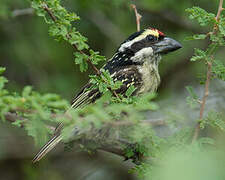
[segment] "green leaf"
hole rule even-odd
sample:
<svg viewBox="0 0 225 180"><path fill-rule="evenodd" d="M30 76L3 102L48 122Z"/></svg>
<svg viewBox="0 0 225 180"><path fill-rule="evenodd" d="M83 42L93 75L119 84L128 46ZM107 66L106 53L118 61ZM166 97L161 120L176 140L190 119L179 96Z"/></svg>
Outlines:
<svg viewBox="0 0 225 180"><path fill-rule="evenodd" d="M127 90L125 94L127 97L130 97L136 89L132 84Z"/></svg>
<svg viewBox="0 0 225 180"><path fill-rule="evenodd" d="M89 50L90 56L90 60L91 58L92 63L97 65L99 62L104 61L107 59L103 56L99 55L99 52L96 52L91 49Z"/></svg>
<svg viewBox="0 0 225 180"><path fill-rule="evenodd" d="M123 84L121 81L115 81L117 82L113 83L112 88L112 90L116 90L120 88Z"/></svg>
<svg viewBox="0 0 225 180"><path fill-rule="evenodd" d="M24 87L22 94L22 96L26 98L27 97L31 94L32 90L32 87L31 86L28 86Z"/></svg>
<svg viewBox="0 0 225 180"><path fill-rule="evenodd" d="M198 107L199 103L198 102L199 99L197 94L194 92L193 87L189 86L186 86L186 88L188 92L188 93L191 95L186 98L187 105L188 104L191 108L195 109L194 108Z"/></svg>
<svg viewBox="0 0 225 180"><path fill-rule="evenodd" d="M184 41L185 40L186 41L193 40L197 40L204 39L208 36L205 34L196 34L194 35L185 37Z"/></svg>
<svg viewBox="0 0 225 180"><path fill-rule="evenodd" d="M0 75L5 72L6 68L4 67L0 67Z"/></svg>
<svg viewBox="0 0 225 180"><path fill-rule="evenodd" d="M206 52L203 51L197 48L194 49L195 53L194 51L194 56L192 56L190 60L193 61L195 61L205 59L207 58Z"/></svg>
<svg viewBox="0 0 225 180"><path fill-rule="evenodd" d="M192 86L186 86L186 88L189 93L193 99L197 100L198 98L198 96L194 91Z"/></svg>
<svg viewBox="0 0 225 180"><path fill-rule="evenodd" d="M39 145L43 145L43 143L45 143L48 138L48 133L49 131L45 125L43 121L40 120L40 116L39 118L38 115L31 115L33 116L29 117L29 121L26 123L25 124L25 130L26 130L28 135L33 137L35 141L36 144Z"/></svg>
<svg viewBox="0 0 225 180"><path fill-rule="evenodd" d="M8 80L4 77L1 77L0 75L0 90L4 88L6 82L7 84Z"/></svg>
<svg viewBox="0 0 225 180"><path fill-rule="evenodd" d="M108 89L107 84L105 83L99 83L98 87L100 92L103 93L105 93Z"/></svg>
<svg viewBox="0 0 225 180"><path fill-rule="evenodd" d="M74 53L75 59L75 64L76 64L80 65L80 71L83 72L87 70L88 68L87 59L89 58L86 54L82 54L78 52L76 52Z"/></svg>
<svg viewBox="0 0 225 180"><path fill-rule="evenodd" d="M209 13L207 12L203 9L199 7L194 7L186 9L186 13L187 11L190 15L189 16L190 19L196 19L201 26L205 26L211 24L216 23L215 16L213 13Z"/></svg>
<svg viewBox="0 0 225 180"><path fill-rule="evenodd" d="M208 36L205 34L195 34L194 36L193 34L193 39L197 40L202 39L204 39Z"/></svg>
<svg viewBox="0 0 225 180"><path fill-rule="evenodd" d="M218 128L223 131L225 131L225 118L224 113L214 112L216 111L211 111L211 113L210 111L205 119L204 118L205 123L206 123L211 126L214 127Z"/></svg>
<svg viewBox="0 0 225 180"><path fill-rule="evenodd" d="M214 145L215 144L215 140L211 138L205 137L200 138L198 141L200 144L205 144Z"/></svg>
<svg viewBox="0 0 225 180"><path fill-rule="evenodd" d="M224 81L225 81L225 64L222 62L218 60L214 60L213 62L212 71L216 76L218 78Z"/></svg>
<svg viewBox="0 0 225 180"><path fill-rule="evenodd" d="M157 96L155 95L157 94L152 93L148 93L141 96L142 97L137 98L135 102L133 102L134 106L135 106L136 110L154 110L158 109L158 107L155 103L151 102L150 101Z"/></svg>
<svg viewBox="0 0 225 180"><path fill-rule="evenodd" d="M78 32L75 32L75 31L74 27L73 30L70 34L69 33L70 37L68 40L71 45L74 45L75 44L77 48L77 49L81 51L81 50L88 49L89 47L87 43L85 42L87 42L87 38L83 36Z"/></svg>
<svg viewBox="0 0 225 180"><path fill-rule="evenodd" d="M18 127L22 127L21 126L24 121L18 120L17 120L11 124L14 125Z"/></svg>
<svg viewBox="0 0 225 180"><path fill-rule="evenodd" d="M225 36L225 17L221 15L219 23L218 27L219 26L220 33L224 36Z"/></svg>

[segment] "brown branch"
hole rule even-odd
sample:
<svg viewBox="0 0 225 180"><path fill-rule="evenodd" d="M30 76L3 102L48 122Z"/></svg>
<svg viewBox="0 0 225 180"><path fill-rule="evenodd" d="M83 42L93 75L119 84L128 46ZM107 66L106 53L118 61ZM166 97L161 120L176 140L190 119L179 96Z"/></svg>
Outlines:
<svg viewBox="0 0 225 180"><path fill-rule="evenodd" d="M221 12L225 9L221 6L223 6L223 0L220 0L218 9L216 19L217 23L219 20Z"/></svg>
<svg viewBox="0 0 225 180"><path fill-rule="evenodd" d="M99 147L96 149L100 150L114 154L118 155L119 156L125 157L126 156L124 150L118 147L112 147L107 145L105 146Z"/></svg>
<svg viewBox="0 0 225 180"><path fill-rule="evenodd" d="M82 144L88 147L88 144L92 144L95 143L96 145L96 150L100 150L118 155L123 157L127 160L128 159L125 152L123 148L126 147L131 147L131 148L135 146L135 144L133 144L125 140L120 139L110 140L110 144L106 142L103 141L105 141L105 137L104 136L101 140L101 137L96 138L95 134L97 132L94 130L87 132L91 134L87 137L95 137L94 139L85 138L85 136L75 140L71 143ZM23 128L28 120L16 114L16 113L9 112L5 114L5 120L11 123L13 123L17 121L17 120L21 120L22 122L20 127ZM134 154L134 156L129 158L130 160L131 158L134 163L139 163L141 159L142 160L148 160L152 158L150 157L143 157L141 156L139 157L140 154ZM113 125L114 126L121 126L125 125L122 121L121 122L116 124L112 124L108 123L107 125L109 126ZM53 126L46 125L46 127L52 131L55 131L55 127ZM151 121L149 121L145 120L147 121L143 121L140 123L152 124ZM160 121L160 125L162 122L162 120L153 120L153 125L154 123L155 122ZM129 125L136 125L134 124L129 123L131 122L126 121L124 122ZM66 116L66 118L72 118L67 115L69 114L64 114L61 116ZM52 114L52 117L56 117L55 114Z"/></svg>
<svg viewBox="0 0 225 180"><path fill-rule="evenodd" d="M131 9L132 7L135 13L136 18L137 30L138 31L140 31L140 21L142 17L138 12L136 6L137 5L131 4Z"/></svg>
<svg viewBox="0 0 225 180"><path fill-rule="evenodd" d="M207 98L209 94L209 87L211 76L212 63L210 62L208 62L207 71L207 78L205 84L204 94L202 100L200 101L201 103L200 111L199 120L201 121L203 119L203 115L204 111ZM198 124L196 126L193 137L192 142L193 143L198 137L200 130L200 122L198 122Z"/></svg>
<svg viewBox="0 0 225 180"><path fill-rule="evenodd" d="M29 120L27 119L17 115L17 113L7 112L5 115L5 120L11 123L13 123L17 121L18 120L22 121L23 122L19 125L22 125L19 127L24 128L25 123ZM55 128L54 126L46 125L46 127L52 131L56 130L55 129Z"/></svg>
<svg viewBox="0 0 225 180"><path fill-rule="evenodd" d="M57 20L57 19L52 12L48 7L47 4L43 3L43 8L49 15L54 22L58 21Z"/></svg>
<svg viewBox="0 0 225 180"><path fill-rule="evenodd" d="M5 115L5 120L11 122L9 123L14 123L16 120L20 120L24 122L20 124L22 125L20 127L24 128L22 127L24 127L24 123L26 120L20 117L15 113L7 112Z"/></svg>
<svg viewBox="0 0 225 180"><path fill-rule="evenodd" d="M203 115L205 108L206 101L209 94L209 87L212 71L212 62L207 62L207 76L205 84L204 93L202 100L199 102L201 102L199 118L200 121L198 122L195 128L194 134L192 139L192 143L198 138L200 130L200 123L202 122L200 122L203 118ZM223 9L224 11L223 4L223 0L220 0L218 9L216 18L215 18L218 24L220 16L220 15L222 11ZM216 33L218 31L217 24L214 24L213 31L213 33Z"/></svg>
<svg viewBox="0 0 225 180"><path fill-rule="evenodd" d="M210 62L208 62L207 71L207 77L205 85L204 95L201 101L200 101L201 103L200 114L199 118L201 119L203 118L203 114L205 106L206 100L209 94L209 87L211 76L212 67L212 63Z"/></svg>
<svg viewBox="0 0 225 180"><path fill-rule="evenodd" d="M11 123L16 122L18 120L24 121L21 124L21 128L23 128L25 123L29 120L17 115L17 113L9 112L8 112L5 115L5 120ZM161 119L152 119L148 120L143 120L138 123L143 124L154 126L166 126L167 124L167 122L165 120ZM124 126L131 126L136 124L135 122L127 121L116 121L112 122L106 123L107 128L109 126L115 127ZM61 115L57 115L53 113L51 115L52 118L57 118L62 117L60 118L66 117L64 118L70 119L72 118L68 112L67 110L67 112ZM55 130L55 127L53 126L46 126L51 130ZM34 112L28 112L31 113L36 113ZM19 111L22 112L24 111Z"/></svg>
<svg viewBox="0 0 225 180"><path fill-rule="evenodd" d="M48 14L54 22L57 22L57 19L53 13L49 8L47 5L48 4L43 3L43 8ZM90 59L88 57L87 61L91 66L95 73L95 74L99 76L101 73L96 66L92 63ZM77 44L72 44L72 46L75 50L80 52L81 54L85 54L82 50L78 50L77 46L75 45ZM71 37L69 33L66 35L66 36L68 40L72 38Z"/></svg>
<svg viewBox="0 0 225 180"><path fill-rule="evenodd" d="M48 4L43 3L43 8L49 15L54 22L57 22L57 18L55 17L53 13L49 8L47 5ZM101 76L101 72L91 61L89 57L87 60L87 61L94 71L97 76ZM113 95L119 99L121 99L116 92L109 87L108 88L108 89ZM81 50L78 49L76 45L77 44L72 44L72 47L76 50L74 51L79 51L80 53L85 55L85 53ZM68 40L72 38L71 37L69 33L66 36Z"/></svg>

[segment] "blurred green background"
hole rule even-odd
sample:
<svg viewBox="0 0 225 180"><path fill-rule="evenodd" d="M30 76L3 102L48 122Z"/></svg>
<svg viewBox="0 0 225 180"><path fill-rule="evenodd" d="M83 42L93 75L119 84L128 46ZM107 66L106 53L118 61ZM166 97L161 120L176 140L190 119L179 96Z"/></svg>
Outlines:
<svg viewBox="0 0 225 180"><path fill-rule="evenodd" d="M204 44L199 44L199 41L184 41L184 38L194 32L205 32L196 25L189 21L185 9L192 6L197 5L211 12L216 12L217 8L217 1L208 1L204 0L200 1L152 0L131 1L115 0L75 0L65 0L61 2L68 10L75 12L81 17L81 21L74 23L74 26L88 38L90 46L108 58L111 58L120 43L132 33L136 31L136 23L134 13L130 7L130 3L135 3L140 13L143 17L141 20L141 28L153 27L159 29L167 35L179 41L185 48L166 56L162 61L160 68L162 82L160 90L164 89L168 90L170 84L177 80L177 77L184 78L183 82L191 81L202 67L194 68L195 63L189 63L189 58L193 52L193 47L204 46ZM78 67L74 65L73 54L73 49L67 44L63 43L58 43L48 36L48 27L42 19L32 14L24 15L18 15L18 10L30 7L29 1L17 0L12 1L6 0L1 0L0 14L1 20L0 28L1 42L0 47L1 61L1 65L7 68L6 76L10 81L7 87L13 91L21 90L24 85L31 85L37 90L43 92L55 92L70 100L76 92L88 79L88 73L84 74L80 73ZM182 88L184 84L179 84ZM9 14L4 13L4 10Z"/></svg>
<svg viewBox="0 0 225 180"><path fill-rule="evenodd" d="M185 41L185 37L192 35L194 33L203 33L207 31L188 19L188 15L184 10L193 6L198 6L210 12L216 13L218 4L218 0L139 0L135 1L121 0L63 0L62 3L68 10L76 13L80 16L81 20L73 25L84 35L88 38L89 45L95 50L110 59L122 41L127 38L130 34L136 31L136 23L134 13L130 6L132 3L136 4L138 11L142 15L141 24L142 29L150 27L156 28L180 42L184 46L180 50L165 56L162 60L160 66L160 72L162 80L156 101L162 101L175 96L179 93L183 95L187 95L185 88L188 85L197 85L199 81L198 77L204 72L205 68L201 63L191 63L189 60L193 53L193 48L198 47L203 48L207 46L208 41ZM7 88L12 92L20 92L25 85L32 85L34 89L40 92L48 92L60 94L64 98L70 100L88 80L88 74L93 73L90 71L87 73L80 73L79 67L74 64L73 53L72 47L64 42L59 43L53 40L48 34L48 28L43 19L34 15L29 3L29 1L19 0L0 0L0 66L7 67L5 75L9 81ZM0 173L1 179L70 179L135 179L135 176L127 173L127 169L133 164L126 162L122 162L122 159L107 154L99 153L94 156L90 156L86 153L82 153L76 154L72 152L67 153L63 153L62 147L55 151L48 161L44 161L35 166L31 165L30 160L37 148L34 148L32 139L26 136L22 129L13 128L9 125L5 124L0 127L1 132L0 135ZM225 51L221 49L217 55L224 58Z"/></svg>

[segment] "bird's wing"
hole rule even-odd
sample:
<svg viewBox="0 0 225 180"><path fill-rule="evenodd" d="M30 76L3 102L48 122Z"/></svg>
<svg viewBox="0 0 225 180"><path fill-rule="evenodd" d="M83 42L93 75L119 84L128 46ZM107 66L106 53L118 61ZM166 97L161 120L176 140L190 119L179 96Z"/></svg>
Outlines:
<svg viewBox="0 0 225 180"><path fill-rule="evenodd" d="M141 78L140 74L138 72L137 68L134 66L127 66L129 67L124 67L120 69L115 69L115 71L111 73L112 77L115 81L122 81L123 85L117 90L116 89L116 93L120 94L124 94L131 85L133 85L136 87L136 91L137 91L141 84L140 78ZM81 90L80 93L77 94L73 100L71 104L71 108L81 108L88 104L95 102L98 98L100 98L102 94L100 93L98 89L91 89L90 91L91 83L87 83ZM63 127L63 123L60 123L56 128L52 138L45 144L35 156L33 159L33 162L36 162L43 158L46 154L50 151L62 140L61 131Z"/></svg>
<svg viewBox="0 0 225 180"><path fill-rule="evenodd" d="M131 66L126 66L122 68L116 70L114 71L116 72L112 73L112 77L114 81L121 81L123 83L120 88L116 90L116 93L124 95L128 88L132 85L137 89L133 93L134 96L138 91L140 88L142 84L142 77L137 68L137 66L133 65L129 65Z"/></svg>
<svg viewBox="0 0 225 180"><path fill-rule="evenodd" d="M81 90L74 98L72 101L71 106L71 108L81 108L88 104L95 102L97 99L101 97L101 94L98 89L94 88L96 89L91 89L90 91L90 89L92 85L90 82L86 84Z"/></svg>
<svg viewBox="0 0 225 180"><path fill-rule="evenodd" d="M44 145L34 157L32 161L34 163L40 160L41 159L50 151L62 140L62 138L60 134L56 134L58 135L55 135Z"/></svg>
<svg viewBox="0 0 225 180"><path fill-rule="evenodd" d="M101 96L101 93L97 90L99 89L93 89L89 90L90 86L91 88L91 83L88 83L82 88L80 92L76 95L71 104L71 108L80 108L95 101L95 100ZM34 163L40 160L50 151L62 140L61 131L63 128L63 123L59 123L59 124L56 128L51 139L44 145L34 157L32 161Z"/></svg>

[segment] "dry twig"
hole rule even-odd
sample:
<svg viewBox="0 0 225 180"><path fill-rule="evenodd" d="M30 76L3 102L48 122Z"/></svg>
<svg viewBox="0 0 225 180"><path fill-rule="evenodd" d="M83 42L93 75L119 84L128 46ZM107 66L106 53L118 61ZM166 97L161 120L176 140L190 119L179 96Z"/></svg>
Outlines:
<svg viewBox="0 0 225 180"><path fill-rule="evenodd" d="M203 115L205 108L206 101L209 94L209 87L212 71L212 62L207 62L207 76L205 84L204 93L202 100L199 102L201 102L200 111L199 120L201 121L203 119ZM196 126L192 140L192 143L198 138L200 130L200 122L198 122ZM218 23L219 21L220 16L221 12L225 9L221 6L223 6L223 0L220 0L218 9L216 18L215 18ZM213 33L216 33L218 29L217 26L217 24L215 24L213 29Z"/></svg>
<svg viewBox="0 0 225 180"><path fill-rule="evenodd" d="M72 142L76 144L81 144L86 145L95 143L96 145L96 150L99 150L115 154L119 156L121 156L127 159L126 154L123 148L123 147L130 146L134 146L134 144L132 144L125 140L117 139L109 141L112 142L109 144L104 142L104 139L98 139L96 142L96 139L92 140L92 139L85 138L85 136ZM24 128L25 125L29 120L19 116L15 113L9 112L5 114L5 120L11 122L9 123L13 123L17 121L17 120L21 120L22 122L20 127L23 128ZM165 125L165 123L163 120L157 120L159 119L151 121L148 120L140 122L140 123L144 123L150 125L156 126L161 125ZM108 126L119 126L130 125L134 125L136 124L132 124L127 121L123 122L124 121L121 121L114 124L109 123ZM132 159L134 163L138 163L137 158L134 154L134 157L130 157L129 159ZM53 126L48 126L45 126L53 132L55 131L55 127ZM141 157L145 159L149 159L152 157ZM94 130L88 133L91 133L89 134L96 133ZM65 118L71 118L67 116L66 115L66 114L63 115L67 117ZM52 116L55 117L56 117L54 113Z"/></svg>
<svg viewBox="0 0 225 180"><path fill-rule="evenodd" d="M136 18L137 30L138 31L140 31L140 21L142 17L137 11L136 5L132 4L131 3L131 8L133 8L135 13Z"/></svg>
<svg viewBox="0 0 225 180"><path fill-rule="evenodd" d="M57 20L57 19L54 15L52 11L48 8L47 4L43 4L43 8L49 15L54 22L58 21ZM101 73L97 67L93 64L89 58L88 57L87 61L91 66L94 71L96 75L100 75ZM72 44L72 46L77 52L77 49L81 54L85 54L82 50L78 50L77 46L75 45L77 44ZM67 34L66 36L68 40L71 38L70 34Z"/></svg>
<svg viewBox="0 0 225 180"><path fill-rule="evenodd" d="M203 119L203 115L204 111L207 98L209 94L209 87L211 76L212 63L210 62L208 62L207 73L207 78L205 84L204 94L202 100L200 102L201 106L200 107L200 111L199 120L202 120ZM197 123L199 124L197 124L195 129L194 134L192 141L192 143L196 140L199 134L200 130L200 122Z"/></svg>
<svg viewBox="0 0 225 180"><path fill-rule="evenodd" d="M52 11L48 8L47 4L43 3L43 8L49 15L54 22L58 21L57 20L57 19L54 15ZM101 72L91 61L89 57L87 60L87 61L94 71L97 76L101 76ZM109 87L108 88L108 89L113 95L119 99L121 99L116 92ZM86 54L83 51L78 49L76 45L77 44L72 44L72 47L76 50L74 51L78 51L82 54ZM72 37L70 35L69 32L66 36L68 40Z"/></svg>

